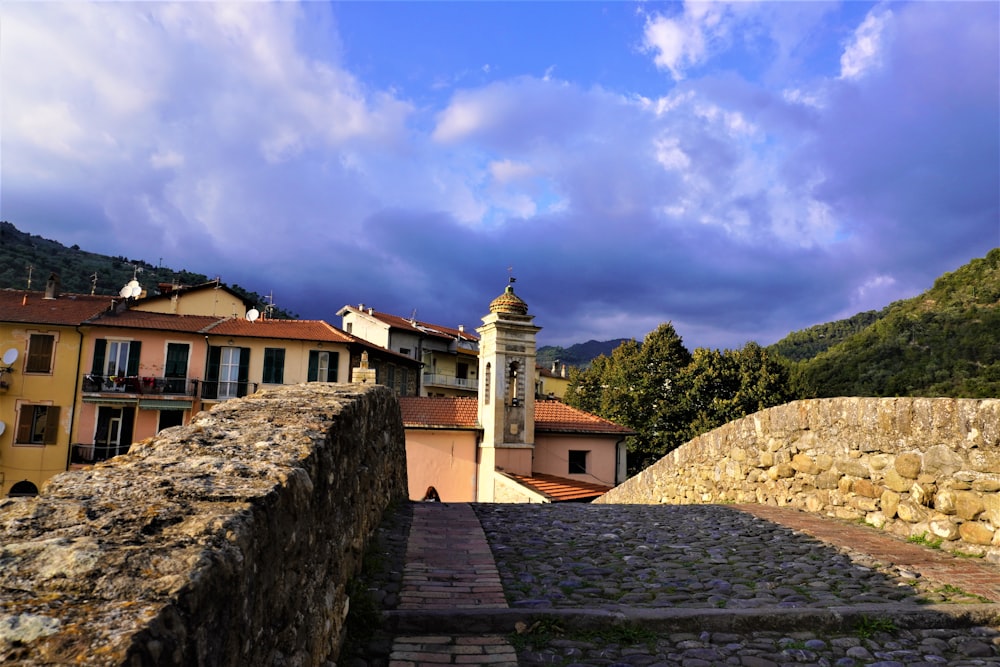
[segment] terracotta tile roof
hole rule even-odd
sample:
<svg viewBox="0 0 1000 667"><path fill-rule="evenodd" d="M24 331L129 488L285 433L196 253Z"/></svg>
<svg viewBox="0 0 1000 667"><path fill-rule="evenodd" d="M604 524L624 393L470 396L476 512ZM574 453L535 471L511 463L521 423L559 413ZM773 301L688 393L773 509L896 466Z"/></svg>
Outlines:
<svg viewBox="0 0 1000 667"><path fill-rule="evenodd" d="M63 325L68 326L77 325L110 308L113 297L69 294L61 294L55 299L44 299L45 292L3 289L0 292L0 321L22 323Z"/></svg>
<svg viewBox="0 0 1000 667"><path fill-rule="evenodd" d="M385 323L392 327L420 334L421 333L429 336L451 340L456 338L471 341L479 341L478 335L473 332L461 331L457 328L448 327L430 323L408 319L394 315L377 311L370 312L367 309L360 311ZM347 309L356 310L348 305Z"/></svg>
<svg viewBox="0 0 1000 667"><path fill-rule="evenodd" d="M445 428L460 429L478 428L478 406L477 399L465 397L418 397L408 396L399 398L403 422L406 427L427 428Z"/></svg>
<svg viewBox="0 0 1000 667"><path fill-rule="evenodd" d="M399 397L404 425L409 427L468 428L478 425L478 399L470 397ZM630 435L633 431L603 418L566 405L558 401L539 400L535 402L535 431L545 433L562 433Z"/></svg>
<svg viewBox="0 0 1000 667"><path fill-rule="evenodd" d="M560 401L550 400L535 400L535 431L607 434L619 434L623 436L634 434L632 430L596 415L571 407Z"/></svg>
<svg viewBox="0 0 1000 667"><path fill-rule="evenodd" d="M545 496L553 502L579 501L593 499L611 490L612 487L545 474L535 473L530 476L525 476L508 473L502 473L520 484L533 490Z"/></svg>
<svg viewBox="0 0 1000 667"><path fill-rule="evenodd" d="M251 322L243 318L227 318L208 328L204 333L215 335L257 338L325 341L341 343L350 343L359 342L356 338L321 320L303 320L261 319Z"/></svg>
<svg viewBox="0 0 1000 667"><path fill-rule="evenodd" d="M127 310L118 314L104 314L87 323L95 326L118 327L193 333L199 333L213 324L219 321L219 317L211 316L167 314L151 312Z"/></svg>

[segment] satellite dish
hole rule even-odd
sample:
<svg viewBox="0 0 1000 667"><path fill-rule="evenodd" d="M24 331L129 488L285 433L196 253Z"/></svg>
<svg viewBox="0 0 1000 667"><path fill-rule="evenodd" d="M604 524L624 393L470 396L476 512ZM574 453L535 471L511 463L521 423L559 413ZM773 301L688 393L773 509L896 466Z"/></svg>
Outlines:
<svg viewBox="0 0 1000 667"><path fill-rule="evenodd" d="M141 295L142 290L140 286L137 284L130 288L130 297L137 297Z"/></svg>
<svg viewBox="0 0 1000 667"><path fill-rule="evenodd" d="M120 289L119 294L122 297L127 298L131 296L131 286L125 285Z"/></svg>
<svg viewBox="0 0 1000 667"><path fill-rule="evenodd" d="M0 421L0 435L2 435L5 430L6 425L5 424L3 421Z"/></svg>
<svg viewBox="0 0 1000 667"><path fill-rule="evenodd" d="M245 319L252 323L256 321L260 316L260 312L256 308L252 308L246 312Z"/></svg>
<svg viewBox="0 0 1000 667"><path fill-rule="evenodd" d="M4 364L10 365L14 363L18 357L18 352L16 348L11 348L6 350L2 358Z"/></svg>
<svg viewBox="0 0 1000 667"><path fill-rule="evenodd" d="M139 287L139 282L135 279L131 279L127 284L128 287L133 288Z"/></svg>

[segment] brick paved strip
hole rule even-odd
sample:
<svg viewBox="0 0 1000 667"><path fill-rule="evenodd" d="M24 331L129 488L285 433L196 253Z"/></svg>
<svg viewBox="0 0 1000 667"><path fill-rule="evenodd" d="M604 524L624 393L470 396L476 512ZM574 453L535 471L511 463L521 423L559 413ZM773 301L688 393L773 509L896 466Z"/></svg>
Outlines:
<svg viewBox="0 0 1000 667"><path fill-rule="evenodd" d="M468 504L456 503L422 503L414 506L408 541L399 609L444 608L507 608L506 602L493 557L478 518Z"/></svg>
<svg viewBox="0 0 1000 667"><path fill-rule="evenodd" d="M517 667L517 653L505 638L498 636L459 637L439 636L404 636L396 638L390 657L389 667L420 667L426 665L457 664L470 665L488 665L492 667Z"/></svg>
<svg viewBox="0 0 1000 667"><path fill-rule="evenodd" d="M755 504L739 504L732 507L769 521L788 527L835 546L848 548L913 571L936 583L956 586L969 593L981 596L995 602L1000 602L1000 568L979 560L958 557L946 552L907 542L876 529L806 512L794 508Z"/></svg>

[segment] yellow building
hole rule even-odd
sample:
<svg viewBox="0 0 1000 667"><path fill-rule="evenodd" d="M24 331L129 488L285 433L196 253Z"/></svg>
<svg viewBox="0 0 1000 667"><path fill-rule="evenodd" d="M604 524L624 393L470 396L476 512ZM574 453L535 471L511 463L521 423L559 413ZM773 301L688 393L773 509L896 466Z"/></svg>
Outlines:
<svg viewBox="0 0 1000 667"><path fill-rule="evenodd" d="M59 294L58 281L53 275L44 291L0 290L0 495L33 495L45 480L68 467L80 376L84 335L79 328L81 324L107 310L113 304L110 297Z"/></svg>

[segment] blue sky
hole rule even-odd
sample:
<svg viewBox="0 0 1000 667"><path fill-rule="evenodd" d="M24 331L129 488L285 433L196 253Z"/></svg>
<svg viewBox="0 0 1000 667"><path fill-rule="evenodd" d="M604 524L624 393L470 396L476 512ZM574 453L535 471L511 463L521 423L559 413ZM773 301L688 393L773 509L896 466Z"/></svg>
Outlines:
<svg viewBox="0 0 1000 667"><path fill-rule="evenodd" d="M672 3L634 2L392 3L5 3L0 8L0 217L22 230L90 250L199 272L267 294L282 308L339 325L335 312L348 302L451 326L475 326L512 271L547 345L643 335L670 320L690 347L738 348L751 339L766 345L794 330L875 309L930 288L935 278L1000 245L1000 3L841 3L805 2Z"/></svg>

